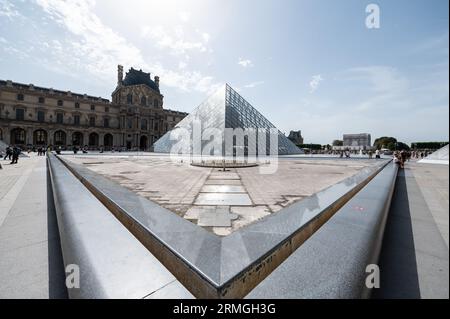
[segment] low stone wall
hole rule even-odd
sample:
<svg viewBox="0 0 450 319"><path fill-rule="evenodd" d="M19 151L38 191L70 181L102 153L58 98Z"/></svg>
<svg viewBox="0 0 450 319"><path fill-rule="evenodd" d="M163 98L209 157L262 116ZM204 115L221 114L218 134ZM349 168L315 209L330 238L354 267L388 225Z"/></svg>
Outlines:
<svg viewBox="0 0 450 319"><path fill-rule="evenodd" d="M248 294L246 298L278 298L282 299L295 298L368 298L372 291L365 284L366 279L369 274L367 266L377 264L382 243L385 226L395 185L398 167L394 164L388 164L381 172L348 202L298 249L270 275Z"/></svg>
<svg viewBox="0 0 450 319"><path fill-rule="evenodd" d="M193 297L176 279L109 211L54 155L50 154L47 162L50 171L64 264L71 276L76 279L71 283L76 285L77 268L79 272L79 287L68 288L69 298L150 298L155 295L167 298L189 298Z"/></svg>

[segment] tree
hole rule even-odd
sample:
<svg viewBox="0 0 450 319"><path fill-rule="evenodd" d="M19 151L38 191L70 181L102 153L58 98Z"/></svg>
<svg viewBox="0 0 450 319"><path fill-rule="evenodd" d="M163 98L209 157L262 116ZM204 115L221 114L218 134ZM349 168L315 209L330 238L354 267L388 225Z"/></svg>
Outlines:
<svg viewBox="0 0 450 319"><path fill-rule="evenodd" d="M397 139L393 137L379 137L381 138L377 138L374 142L374 147L377 149L386 148L392 151L397 150L410 150L410 148L407 144L403 142L397 141Z"/></svg>
<svg viewBox="0 0 450 319"><path fill-rule="evenodd" d="M333 146L343 146L343 141L341 140L334 140L332 143Z"/></svg>
<svg viewBox="0 0 450 319"><path fill-rule="evenodd" d="M410 147L406 144L402 142L398 142L397 145L396 149L398 150L402 150L409 151L410 149Z"/></svg>
<svg viewBox="0 0 450 319"><path fill-rule="evenodd" d="M315 150L320 150L322 149L322 145L320 144L298 144L297 146L300 148L305 148Z"/></svg>
<svg viewBox="0 0 450 319"><path fill-rule="evenodd" d="M414 142L416 143L412 143L411 146L414 149L430 149L434 150L439 149L443 147L449 143L447 142Z"/></svg>
<svg viewBox="0 0 450 319"><path fill-rule="evenodd" d="M374 144L373 144L376 149L386 148L393 151L396 147L397 139L393 137L389 137L383 136L385 137L382 137L375 139Z"/></svg>

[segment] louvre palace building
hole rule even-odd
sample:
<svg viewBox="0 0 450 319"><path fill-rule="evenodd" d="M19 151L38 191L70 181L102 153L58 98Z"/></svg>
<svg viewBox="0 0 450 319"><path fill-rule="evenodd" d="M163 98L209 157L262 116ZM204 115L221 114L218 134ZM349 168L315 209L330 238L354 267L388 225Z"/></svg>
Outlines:
<svg viewBox="0 0 450 319"><path fill-rule="evenodd" d="M7 144L19 146L23 149L42 146L50 146L70 149L74 146L91 149L142 150L149 150L155 141L171 129L188 114L163 108L163 96L160 91L158 75L151 78L150 74L131 68L123 77L123 67L118 65L118 73L117 86L112 93L112 100L48 88L39 87L32 84L24 84L0 80L0 140Z"/></svg>

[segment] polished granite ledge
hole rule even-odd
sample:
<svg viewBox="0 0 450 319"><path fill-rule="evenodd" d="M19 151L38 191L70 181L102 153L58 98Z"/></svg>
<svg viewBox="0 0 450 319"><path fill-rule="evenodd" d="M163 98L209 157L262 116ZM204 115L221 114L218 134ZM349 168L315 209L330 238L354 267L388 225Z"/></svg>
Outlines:
<svg viewBox="0 0 450 319"><path fill-rule="evenodd" d="M58 157L99 200L113 212L118 219L197 297L210 298L239 298L245 296L312 235L338 210L386 166L389 160L377 160L373 166L362 169L359 173L261 220L224 237L219 237L197 226L162 207L91 171L80 165L72 163L60 156Z"/></svg>
<svg viewBox="0 0 450 319"><path fill-rule="evenodd" d="M397 174L397 165L389 164L369 183L349 201L326 223L284 262L245 297L248 298L279 298L283 299L318 298L340 299L345 298L368 298L373 290L366 288L365 281L367 275L366 268L368 264L377 264L381 247L386 221L389 210ZM381 277L384 269L380 269Z"/></svg>
<svg viewBox="0 0 450 319"><path fill-rule="evenodd" d="M79 288L69 288L68 293L70 298L151 298L162 295L166 298L193 298L192 294L178 282L174 276L106 209L86 188L53 154L48 157L48 166L50 171L64 263L65 267L72 264L78 265L80 272L80 283Z"/></svg>

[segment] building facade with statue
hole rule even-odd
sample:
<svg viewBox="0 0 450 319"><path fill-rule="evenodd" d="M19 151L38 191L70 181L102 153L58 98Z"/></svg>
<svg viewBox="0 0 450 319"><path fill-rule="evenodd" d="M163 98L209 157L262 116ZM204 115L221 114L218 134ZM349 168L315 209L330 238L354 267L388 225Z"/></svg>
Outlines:
<svg viewBox="0 0 450 319"><path fill-rule="evenodd" d="M131 68L123 77L123 67L118 65L117 86L112 94L112 100L92 96L36 86L32 85L0 80L0 140L7 144L21 146L23 149L42 146L59 146L70 149L75 146L96 149L149 150L155 141L171 129L188 114L163 108L163 96L160 91L158 75L152 79L150 74Z"/></svg>

